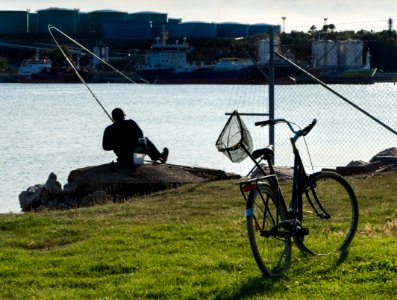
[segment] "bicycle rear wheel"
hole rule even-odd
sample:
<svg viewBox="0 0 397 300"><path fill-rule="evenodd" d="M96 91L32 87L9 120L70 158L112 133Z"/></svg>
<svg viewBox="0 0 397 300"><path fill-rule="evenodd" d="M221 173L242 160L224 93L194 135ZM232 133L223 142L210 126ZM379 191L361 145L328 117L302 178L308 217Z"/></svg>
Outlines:
<svg viewBox="0 0 397 300"><path fill-rule="evenodd" d="M303 214L302 225L309 229L309 234L303 237L299 237L295 238L298 248L302 251L316 255L325 255L340 250L346 249L350 244L355 234L357 227L359 214L357 200L354 192L351 186L343 177L336 173L327 171L323 171L310 176L310 182L304 187L302 196Z"/></svg>
<svg viewBox="0 0 397 300"><path fill-rule="evenodd" d="M267 184L258 184L258 188L249 193L246 208L246 217L249 240L253 255L258 266L264 276L269 277L275 277L279 275L289 267L291 255L291 236L281 237L277 237L274 232L277 228L277 223L287 218L284 210L280 205L277 209L277 197ZM271 233L272 228L274 233Z"/></svg>

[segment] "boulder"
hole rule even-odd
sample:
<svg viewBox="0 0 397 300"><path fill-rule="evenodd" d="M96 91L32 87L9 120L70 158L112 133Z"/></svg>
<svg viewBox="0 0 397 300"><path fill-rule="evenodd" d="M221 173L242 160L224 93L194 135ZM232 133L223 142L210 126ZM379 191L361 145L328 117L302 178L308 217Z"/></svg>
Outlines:
<svg viewBox="0 0 397 300"><path fill-rule="evenodd" d="M375 155L370 161L371 163L376 162L380 162L384 165L392 165L397 166L397 149L396 147L392 147L384 150Z"/></svg>
<svg viewBox="0 0 397 300"><path fill-rule="evenodd" d="M48 209L64 209L89 206L102 203L120 201L135 196L144 195L163 190L177 187L183 184L235 178L240 178L240 176L235 174L230 174L220 170L184 166L168 164L145 164L141 166L129 167L114 163L100 165L82 168L71 171L68 177L68 181L62 189L55 174L51 173L45 185L37 185L30 187L19 195L19 199L22 211L26 211Z"/></svg>
<svg viewBox="0 0 397 300"><path fill-rule="evenodd" d="M354 175L367 173L378 172L397 171L397 147L393 147L384 150L375 155L369 162L359 161L354 161L350 162L347 166L341 167L337 167L336 171L342 175Z"/></svg>
<svg viewBox="0 0 397 300"><path fill-rule="evenodd" d="M43 206L51 207L56 208L64 208L68 206L64 204L64 194L61 185L57 180L57 176L53 173L51 173L48 178L45 184L37 184L28 188L27 190L22 192L19 196L20 206L21 204L22 211L26 211L35 210Z"/></svg>

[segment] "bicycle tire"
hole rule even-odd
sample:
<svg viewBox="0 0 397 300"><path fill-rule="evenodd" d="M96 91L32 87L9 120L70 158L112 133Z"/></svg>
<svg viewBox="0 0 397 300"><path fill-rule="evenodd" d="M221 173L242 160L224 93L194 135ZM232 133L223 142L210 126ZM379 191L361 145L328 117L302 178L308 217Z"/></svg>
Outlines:
<svg viewBox="0 0 397 300"><path fill-rule="evenodd" d="M265 237L260 233L264 230L269 230L276 225L278 215L279 221L286 220L286 215L284 210L279 204L279 210L277 210L277 197L273 190L267 184L258 184L257 189L250 192L248 196L246 207L246 218L249 241L253 255L258 266L262 273L266 277L277 277L289 268L291 253L291 235L282 239L272 236Z"/></svg>
<svg viewBox="0 0 397 300"><path fill-rule="evenodd" d="M335 252L345 250L350 244L355 234L358 224L359 212L357 200L354 192L351 186L344 177L334 172L328 171L322 171L309 176L310 182L303 188L302 203L302 226L309 229L309 234L303 237L295 237L294 239L299 249L304 252L315 255L326 255ZM313 192L314 190L319 202L316 202ZM319 207L322 206L324 210Z"/></svg>

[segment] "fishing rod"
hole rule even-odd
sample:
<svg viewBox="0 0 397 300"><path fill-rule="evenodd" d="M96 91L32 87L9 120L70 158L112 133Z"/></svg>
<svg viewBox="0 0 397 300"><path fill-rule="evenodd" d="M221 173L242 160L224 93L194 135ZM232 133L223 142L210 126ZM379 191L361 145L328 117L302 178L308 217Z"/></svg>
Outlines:
<svg viewBox="0 0 397 300"><path fill-rule="evenodd" d="M85 51L93 56L98 59L113 70L132 83L136 84L136 82L111 65L103 59L88 49L77 41L66 34L56 27L49 24L48 29L51 36L57 46L65 58L68 63L72 68L79 79L86 87L96 101L102 109L112 122L114 121L110 115L107 111L93 92L79 72L70 59L66 54L58 42L53 33L52 30L55 30Z"/></svg>

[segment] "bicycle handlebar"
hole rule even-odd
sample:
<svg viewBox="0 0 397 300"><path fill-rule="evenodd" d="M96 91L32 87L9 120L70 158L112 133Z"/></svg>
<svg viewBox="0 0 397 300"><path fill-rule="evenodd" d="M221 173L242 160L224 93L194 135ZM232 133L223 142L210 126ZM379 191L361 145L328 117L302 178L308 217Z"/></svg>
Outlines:
<svg viewBox="0 0 397 300"><path fill-rule="evenodd" d="M255 122L255 126L259 126L274 125L278 123L286 123L290 129L295 135L294 139L296 140L297 139L301 136L306 136L316 124L317 122L317 120L315 119L307 126L301 130L295 130L292 125L288 120L284 119L271 119L263 121Z"/></svg>
<svg viewBox="0 0 397 300"><path fill-rule="evenodd" d="M307 126L303 129L301 130L302 134L300 135L305 136L306 136L316 124L317 122L317 120L315 119L313 119L312 123Z"/></svg>
<svg viewBox="0 0 397 300"><path fill-rule="evenodd" d="M290 123L287 120L283 119L271 119L263 121L255 122L255 126L259 126L274 125L278 123L284 122L286 123Z"/></svg>

